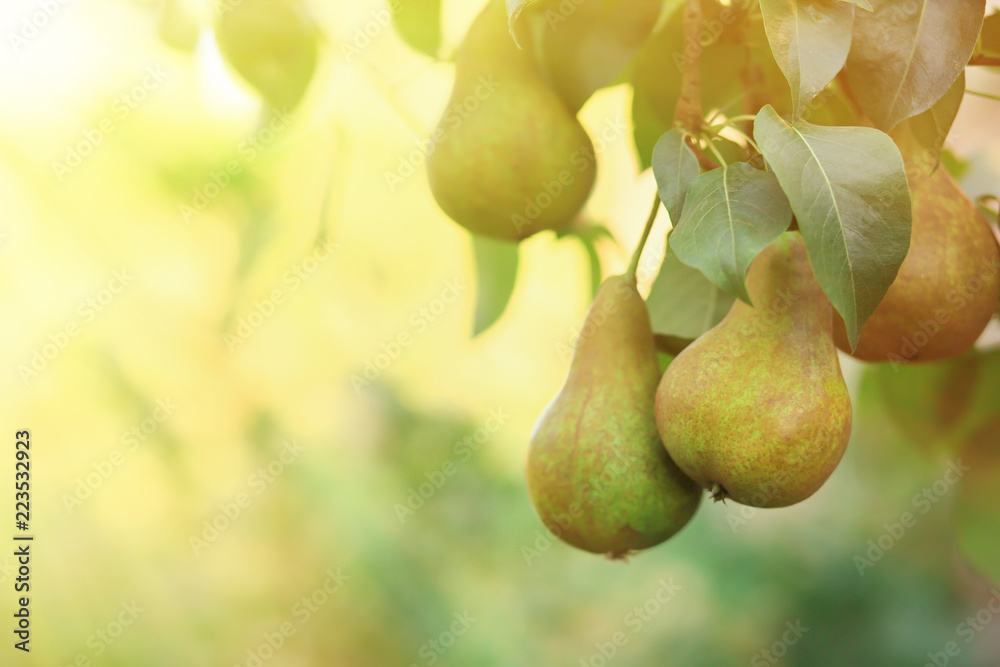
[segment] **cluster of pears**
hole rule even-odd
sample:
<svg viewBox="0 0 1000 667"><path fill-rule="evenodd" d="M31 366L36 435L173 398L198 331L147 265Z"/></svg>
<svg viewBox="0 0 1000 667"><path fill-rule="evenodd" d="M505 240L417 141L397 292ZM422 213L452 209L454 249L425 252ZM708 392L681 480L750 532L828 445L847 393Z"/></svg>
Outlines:
<svg viewBox="0 0 1000 667"><path fill-rule="evenodd" d="M727 498L758 507L783 507L807 498L823 484L842 458L850 434L852 409L833 339L833 310L813 275L804 244L797 232L786 233L755 258L746 281L754 306L737 301L723 321L681 352L661 376L648 314L631 274L611 278L601 287L589 311L565 385L542 416L532 436L527 471L532 502L546 526L570 545L614 558L658 544L680 530L693 516L705 489L718 500Z"/></svg>
<svg viewBox="0 0 1000 667"><path fill-rule="evenodd" d="M431 190L440 207L458 224L477 234L516 242L545 229L563 230L571 224L589 197L596 175L593 144L582 126L544 79L530 50L519 48L510 35L505 0L491 0L471 26L457 55L455 79L450 101L433 136L426 166Z"/></svg>
<svg viewBox="0 0 1000 667"><path fill-rule="evenodd" d="M756 257L746 277L751 304L737 300L723 320L680 352L661 376L647 310L636 288L634 270L605 281L588 312L565 385L539 420L532 437L526 470L532 503L548 529L577 548L617 557L658 544L680 530L692 517L705 489L717 500L728 499L754 507L781 508L807 499L824 484L841 460L851 434L852 407L836 348L872 362L915 362L957 357L970 349L1000 305L1000 248L989 224L944 168L908 171L913 211L911 242L907 257L885 299L865 326L856 351L849 348L843 324L815 278L803 238L796 232L786 232Z"/></svg>

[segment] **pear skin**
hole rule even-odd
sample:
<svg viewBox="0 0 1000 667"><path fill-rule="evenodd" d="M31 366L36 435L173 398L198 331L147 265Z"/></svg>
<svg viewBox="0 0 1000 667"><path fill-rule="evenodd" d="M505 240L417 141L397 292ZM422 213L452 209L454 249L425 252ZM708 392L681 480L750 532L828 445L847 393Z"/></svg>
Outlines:
<svg viewBox="0 0 1000 667"><path fill-rule="evenodd" d="M661 543L681 529L691 519L701 499L701 489L674 465L660 440L653 417L654 398L660 375L648 313L632 277L618 276L604 281L587 315L564 386L540 418L533 432L527 466L527 481L532 502L544 524L565 542L587 551L617 557Z"/></svg>
<svg viewBox="0 0 1000 667"><path fill-rule="evenodd" d="M943 166L929 175L918 169L908 169L913 213L910 249L884 299L863 328L857 349L851 352L842 319L836 316L835 339L839 348L864 361L901 363L934 361L956 357L971 349L995 313L1000 302L1000 248L986 219Z"/></svg>
<svg viewBox="0 0 1000 667"><path fill-rule="evenodd" d="M596 160L593 146L584 128L544 81L531 54L518 48L509 32L504 0L492 0L473 23L457 56L455 79L451 99L431 139L432 145L426 164L431 191L442 210L472 233L516 242L545 229L565 230L575 219L589 197L596 176Z"/></svg>
<svg viewBox="0 0 1000 667"><path fill-rule="evenodd" d="M318 29L299 0L241 0L217 14L215 21L215 36L220 49L226 60L249 85L253 87L272 108L278 111L292 111L304 97L317 65L319 56Z"/></svg>
<svg viewBox="0 0 1000 667"><path fill-rule="evenodd" d="M738 300L724 319L683 351L666 370L657 392L655 414L659 433L671 457L684 472L719 500L727 498L756 507L782 507L798 503L815 493L829 477L843 456L850 434L853 411L832 338L832 308L812 272L804 242L795 232L782 235L754 260L747 276L747 287L755 307Z"/></svg>

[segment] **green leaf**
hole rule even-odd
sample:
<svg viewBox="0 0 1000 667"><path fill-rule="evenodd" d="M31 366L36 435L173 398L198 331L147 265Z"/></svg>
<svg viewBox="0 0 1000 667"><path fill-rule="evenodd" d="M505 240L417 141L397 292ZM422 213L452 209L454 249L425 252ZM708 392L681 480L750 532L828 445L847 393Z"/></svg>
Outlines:
<svg viewBox="0 0 1000 667"><path fill-rule="evenodd" d="M874 12L857 14L854 24L854 37L847 63L851 87L860 105L879 128L888 131L904 119L927 110L946 93L967 63L976 45L985 14L985 0L873 0Z"/></svg>
<svg viewBox="0 0 1000 667"><path fill-rule="evenodd" d="M608 228L602 225L594 224L566 233L567 236L573 236L581 242L587 255L590 272L590 278L591 298L595 297L603 280L602 264L596 246L597 242L604 237L614 243L618 243Z"/></svg>
<svg viewBox="0 0 1000 667"><path fill-rule="evenodd" d="M394 23L397 31L404 40L414 49L436 59L439 55L442 38L441 31L441 0L406 0L394 14Z"/></svg>
<svg viewBox="0 0 1000 667"><path fill-rule="evenodd" d="M476 235L472 236L477 278L477 296L474 329L473 336L478 336L494 324L505 310L514 290L519 262L519 246L515 243L497 240Z"/></svg>
<svg viewBox="0 0 1000 667"><path fill-rule="evenodd" d="M834 306L843 317L852 348L856 346L861 328L882 300L907 253L912 216L908 184L899 150L887 135L875 129L858 127L823 127L800 121L792 123L778 116L770 106L765 106L756 118L754 136L788 198L807 246L816 277Z"/></svg>
<svg viewBox="0 0 1000 667"><path fill-rule="evenodd" d="M759 0L765 29L775 59L788 81L792 91L793 115L798 119L809 102L831 82L844 65L851 46L854 6L835 0Z"/></svg>
<svg viewBox="0 0 1000 667"><path fill-rule="evenodd" d="M647 303L654 335L694 340L719 323L731 309L734 298L723 292L711 282L699 271L680 262L671 249L669 239L660 271L652 284Z"/></svg>
<svg viewBox="0 0 1000 667"><path fill-rule="evenodd" d="M663 134L653 149L652 166L660 199L669 214L672 225L676 225L679 220L689 186L701 174L697 158L686 143L684 133L677 128Z"/></svg>
<svg viewBox="0 0 1000 667"><path fill-rule="evenodd" d="M612 83L630 63L650 36L662 9L662 0L596 0L592 1L542 0L508 0L507 5L511 28L519 44L534 51L550 84L571 111L578 111L595 91Z"/></svg>
<svg viewBox="0 0 1000 667"><path fill-rule="evenodd" d="M699 269L709 280L729 294L751 304L745 285L746 274L753 259L769 244L789 227L792 217L791 207L774 174L756 169L745 163L737 163L725 168L715 169L698 177L688 191L687 204L679 222L671 234L670 243L678 259L689 266Z"/></svg>
<svg viewBox="0 0 1000 667"><path fill-rule="evenodd" d="M946 94L930 109L902 122L894 128L890 135L896 143L908 165L913 165L930 174L938 166L945 141L950 131L965 96L966 79L964 70Z"/></svg>

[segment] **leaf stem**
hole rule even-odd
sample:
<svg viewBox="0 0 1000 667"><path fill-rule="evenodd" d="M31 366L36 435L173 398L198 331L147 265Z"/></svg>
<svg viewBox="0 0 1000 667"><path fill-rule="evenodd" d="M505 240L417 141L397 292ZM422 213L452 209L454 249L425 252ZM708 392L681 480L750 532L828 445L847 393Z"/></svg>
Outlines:
<svg viewBox="0 0 1000 667"><path fill-rule="evenodd" d="M968 89L964 92L974 95L986 98L993 100L1000 101L1000 96L992 94L977 91L969 90Z"/></svg>
<svg viewBox="0 0 1000 667"><path fill-rule="evenodd" d="M633 254L627 271L625 275L635 282L639 263L642 252L647 241L656 218L660 207L661 202L658 193L654 196L653 205L647 220L641 237Z"/></svg>
<svg viewBox="0 0 1000 667"><path fill-rule="evenodd" d="M713 154L716 158L723 169L728 167L727 163L721 154L710 139L706 143L708 148Z"/></svg>

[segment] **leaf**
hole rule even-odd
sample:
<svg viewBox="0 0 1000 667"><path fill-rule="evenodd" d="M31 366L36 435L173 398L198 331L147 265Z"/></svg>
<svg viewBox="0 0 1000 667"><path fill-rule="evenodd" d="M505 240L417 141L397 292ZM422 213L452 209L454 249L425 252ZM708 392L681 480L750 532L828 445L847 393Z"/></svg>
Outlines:
<svg viewBox="0 0 1000 667"><path fill-rule="evenodd" d="M653 149L652 166L660 199L669 214L672 226L680 220L686 193L690 185L701 174L697 158L686 143L684 133L677 128L663 134Z"/></svg>
<svg viewBox="0 0 1000 667"><path fill-rule="evenodd" d="M504 312L514 290L519 262L519 244L474 235L473 244L477 278L477 296L474 329L473 336L478 336L494 324Z"/></svg>
<svg viewBox="0 0 1000 667"><path fill-rule="evenodd" d="M662 0L591 0L587 1L549 0L508 0L507 5L512 33L524 48L532 48L544 71L550 84L571 111L578 111L595 91L612 83L630 63L650 36L661 12Z"/></svg>
<svg viewBox="0 0 1000 667"><path fill-rule="evenodd" d="M875 129L858 127L822 127L799 120L793 124L778 116L770 106L765 106L756 118L754 136L788 198L807 246L816 277L834 306L844 319L852 348L856 346L861 328L882 300L907 253L912 216L908 184L899 150L887 135Z"/></svg>
<svg viewBox="0 0 1000 667"><path fill-rule="evenodd" d="M699 270L716 285L731 295L751 304L745 285L746 274L753 259L769 244L789 227L792 217L791 208L774 174L756 169L745 163L737 163L725 168L716 169L699 176L690 187L684 211L670 238L671 247L680 261Z"/></svg>
<svg viewBox="0 0 1000 667"><path fill-rule="evenodd" d="M441 28L441 0L406 0L394 14L394 23L397 31L407 44L416 50L436 59L439 53L442 39Z"/></svg>
<svg viewBox="0 0 1000 667"><path fill-rule="evenodd" d="M793 116L799 118L808 103L831 82L844 65L851 46L854 9L852 5L833 0L759 0L767 37L776 61L787 79L792 90Z"/></svg>
<svg viewBox="0 0 1000 667"><path fill-rule="evenodd" d="M904 119L927 110L946 93L968 62L977 42L985 11L985 0L873 0L874 13L858 13L854 25L854 37L847 63L847 69L851 86L860 105L879 128L888 131Z"/></svg>
<svg viewBox="0 0 1000 667"><path fill-rule="evenodd" d="M868 11L873 11L873 8L869 0L844 0L844 2L848 2Z"/></svg>
<svg viewBox="0 0 1000 667"><path fill-rule="evenodd" d="M576 237L583 246L588 258L590 273L591 298L595 297L603 280L602 264L596 247L597 241L603 238L607 239L614 243L618 243L608 228L602 225L595 224L568 232L564 235Z"/></svg>
<svg viewBox="0 0 1000 667"><path fill-rule="evenodd" d="M908 167L920 169L929 174L937 168L944 145L965 95L965 72L963 71L946 94L930 109L902 122L894 128L890 135L898 146Z"/></svg>
<svg viewBox="0 0 1000 667"><path fill-rule="evenodd" d="M653 283L647 301L653 332L658 336L695 339L719 323L732 307L734 299L711 283L701 272L680 262L672 250L668 239L665 255L659 273Z"/></svg>

